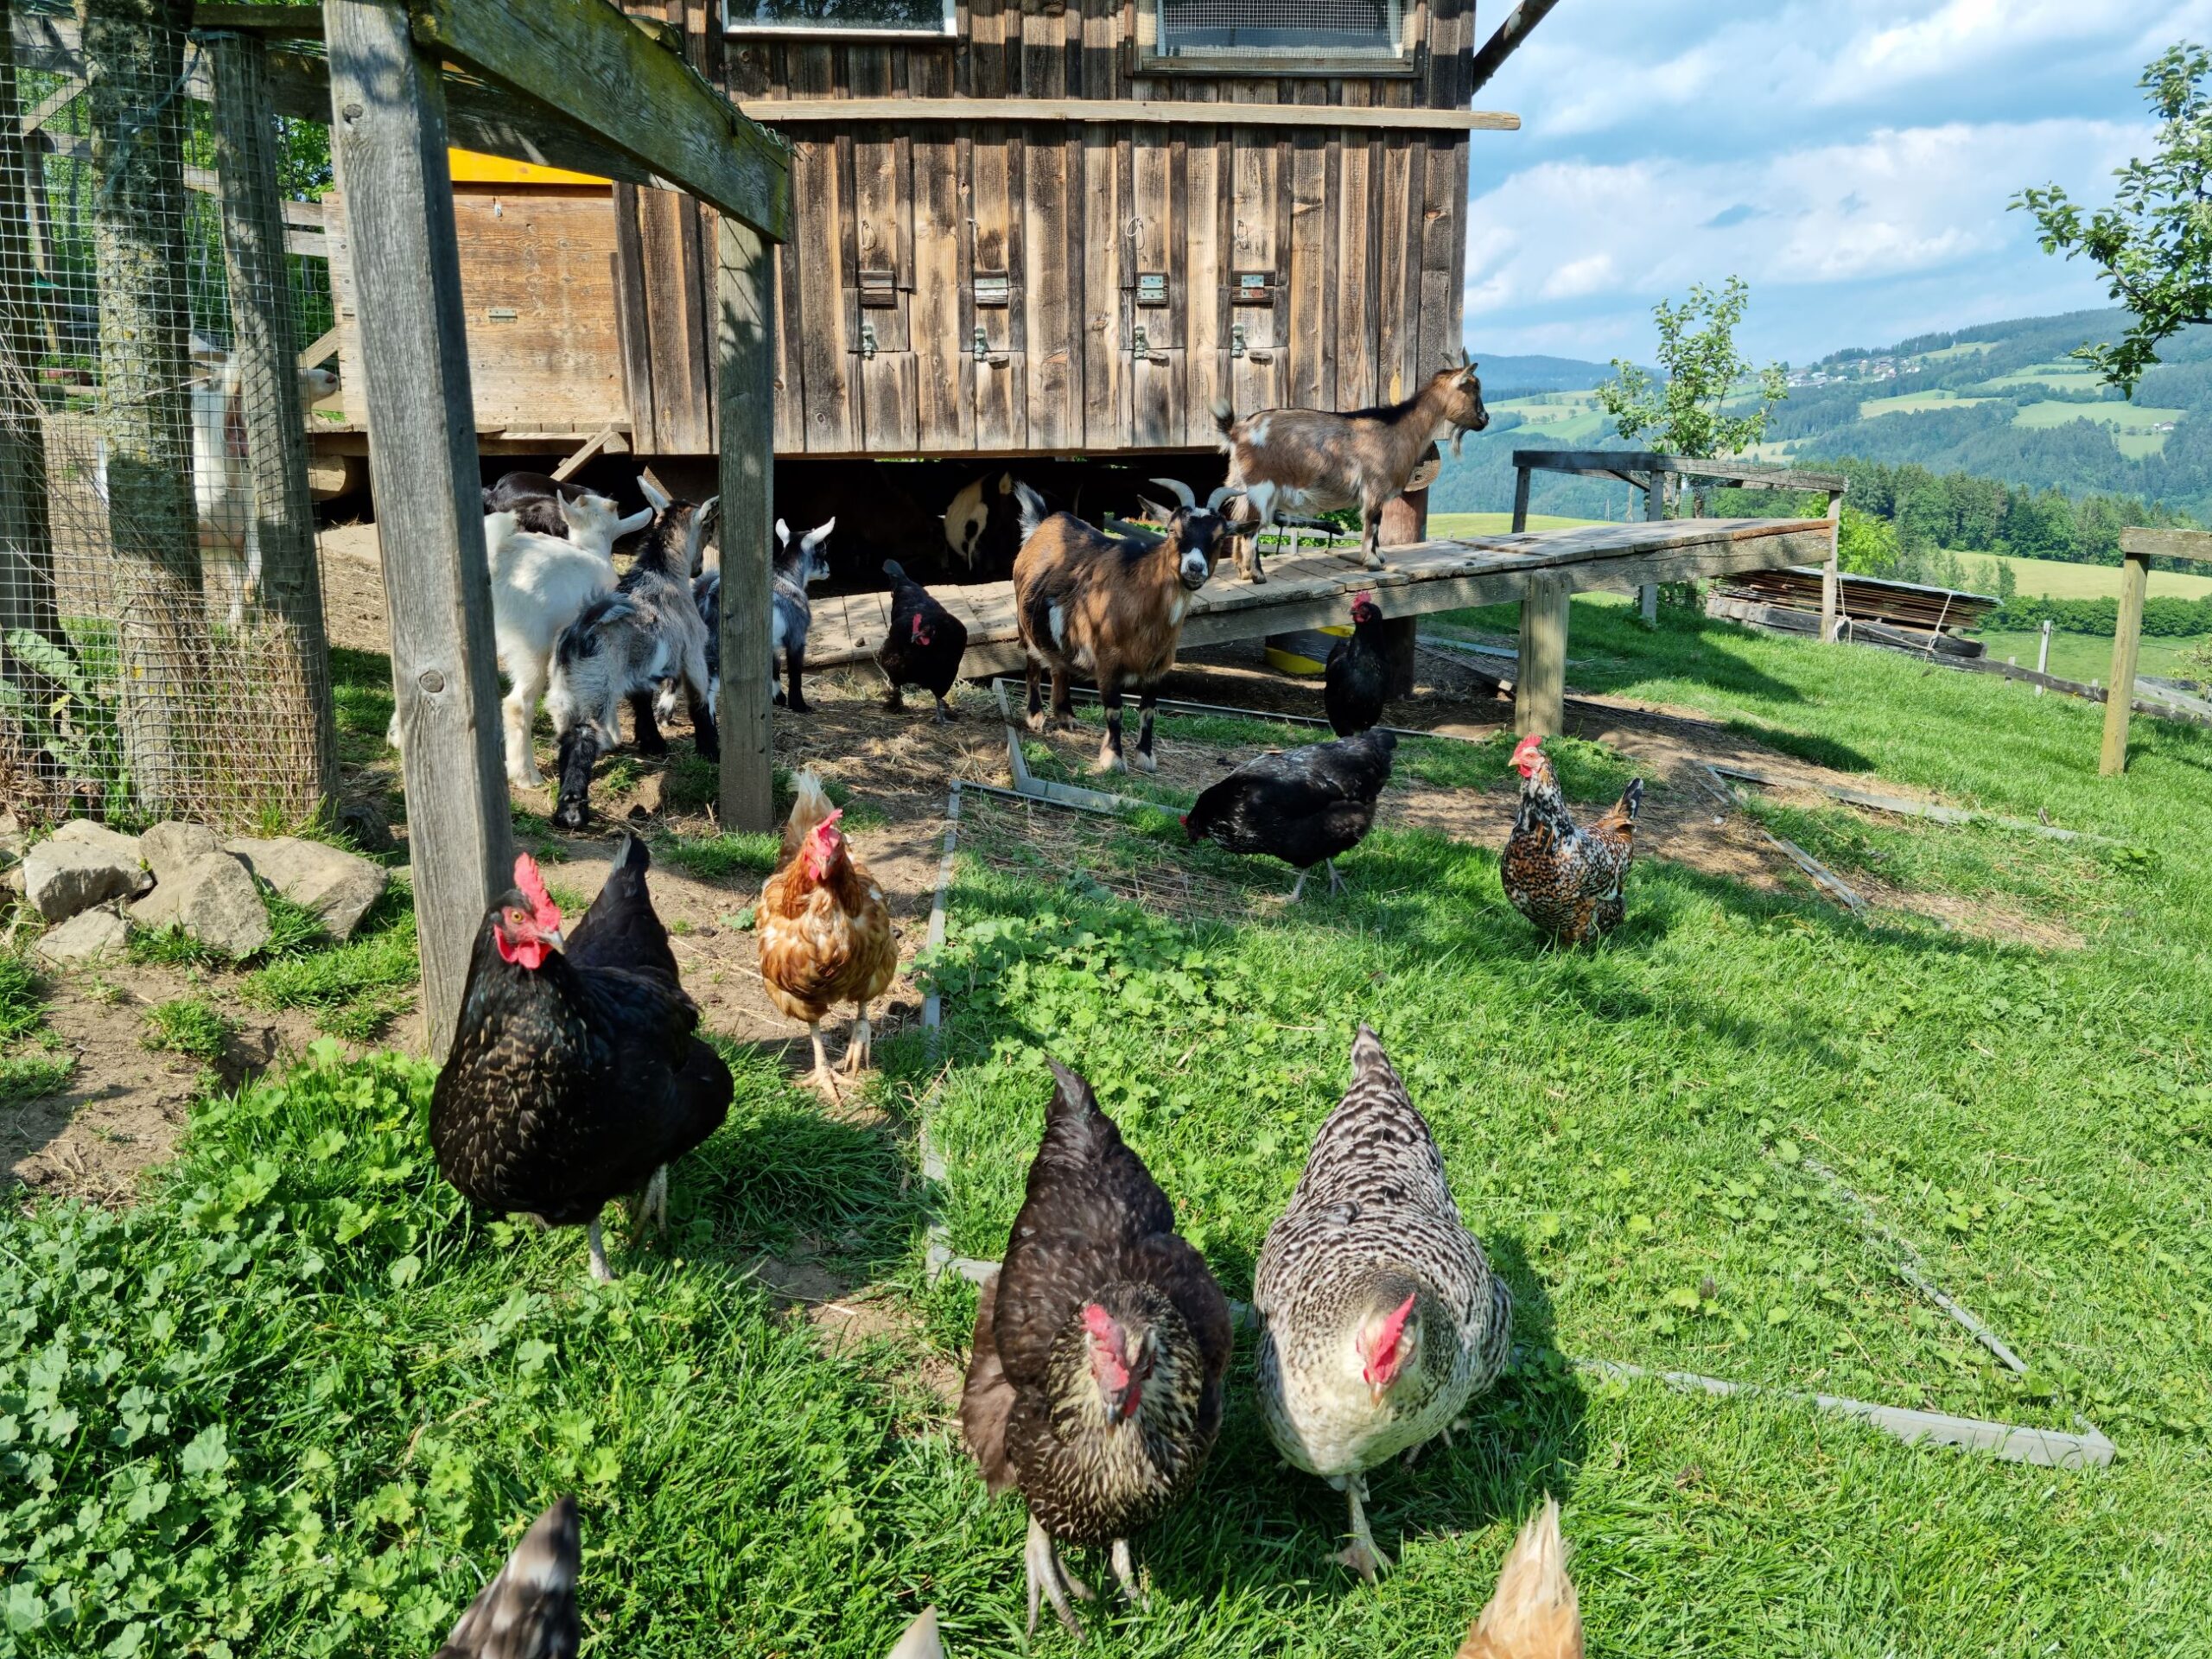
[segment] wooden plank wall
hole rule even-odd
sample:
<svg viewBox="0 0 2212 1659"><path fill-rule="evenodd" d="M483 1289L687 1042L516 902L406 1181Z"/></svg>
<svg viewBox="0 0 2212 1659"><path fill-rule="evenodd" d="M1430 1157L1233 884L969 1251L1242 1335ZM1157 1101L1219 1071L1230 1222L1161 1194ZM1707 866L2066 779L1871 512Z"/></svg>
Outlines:
<svg viewBox="0 0 2212 1659"><path fill-rule="evenodd" d="M1055 97L1313 105L1312 129L1219 124L1166 128L1026 122L794 124L796 233L778 252L780 330L775 372L779 451L825 455L1097 451L1211 446L1214 400L1226 395L1238 411L1287 402L1349 409L1407 397L1459 341L1469 140L1465 133L1377 131L1327 125L1329 106L1465 107L1475 25L1473 0L1432 0L1408 74L1359 78L1137 73L1135 0L971 0L959 11L960 36L941 44L725 36L711 27L708 0L633 0L630 9L679 23L702 67L738 99ZM1146 270L1169 273L1167 305L1139 306L1136 277ZM1231 303L1238 271L1268 276L1260 304ZM1006 276L1007 304L976 304L976 276ZM863 292L862 271L893 272L892 296Z"/></svg>

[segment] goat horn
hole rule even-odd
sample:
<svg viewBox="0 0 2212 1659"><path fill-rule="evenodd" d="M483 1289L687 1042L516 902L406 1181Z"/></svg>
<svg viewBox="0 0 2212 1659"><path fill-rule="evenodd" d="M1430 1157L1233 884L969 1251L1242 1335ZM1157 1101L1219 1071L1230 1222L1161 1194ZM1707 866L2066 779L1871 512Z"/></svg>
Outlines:
<svg viewBox="0 0 2212 1659"><path fill-rule="evenodd" d="M1172 492L1184 508L1196 508L1197 503L1194 493L1190 486L1179 480L1156 477L1149 481Z"/></svg>
<svg viewBox="0 0 2212 1659"><path fill-rule="evenodd" d="M1208 499L1207 511L1218 513L1227 502L1244 497L1248 493L1242 487L1224 485L1215 489Z"/></svg>

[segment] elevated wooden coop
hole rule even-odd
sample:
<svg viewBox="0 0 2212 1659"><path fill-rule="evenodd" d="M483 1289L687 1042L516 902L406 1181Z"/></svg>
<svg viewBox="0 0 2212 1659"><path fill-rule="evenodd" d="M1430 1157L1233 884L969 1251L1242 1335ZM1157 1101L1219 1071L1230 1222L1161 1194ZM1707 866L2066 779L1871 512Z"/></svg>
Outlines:
<svg viewBox="0 0 2212 1659"><path fill-rule="evenodd" d="M792 235L778 251L774 396L779 456L873 458L1112 454L1212 448L1212 402L1353 408L1403 397L1459 343L1471 134L1516 129L1517 118L1468 108L1478 70L1472 0L1156 0L1008 7L995 0L670 0L627 9L680 32L691 60L749 114L791 141ZM480 447L487 453L559 454L583 446L670 457L710 454L715 443L711 365L713 211L690 198L582 175L477 169L462 162L454 175ZM351 365L348 246L333 238L341 362ZM360 447L363 411L346 391L346 422L316 432L324 450Z"/></svg>

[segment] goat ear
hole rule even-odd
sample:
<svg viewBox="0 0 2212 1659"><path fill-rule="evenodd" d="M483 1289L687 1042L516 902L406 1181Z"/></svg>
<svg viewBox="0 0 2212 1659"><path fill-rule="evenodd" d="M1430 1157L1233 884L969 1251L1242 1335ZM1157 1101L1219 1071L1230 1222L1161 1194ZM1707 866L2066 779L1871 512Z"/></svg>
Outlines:
<svg viewBox="0 0 2212 1659"><path fill-rule="evenodd" d="M790 534L786 522L779 517L775 522L774 530L779 545L787 545L790 538Z"/></svg>
<svg viewBox="0 0 2212 1659"><path fill-rule="evenodd" d="M664 510L671 505L673 498L655 485L650 477L640 474L639 480L640 489L645 499L657 512Z"/></svg>
<svg viewBox="0 0 2212 1659"><path fill-rule="evenodd" d="M810 551L830 537L834 530L836 520L834 516L806 534L802 543Z"/></svg>
<svg viewBox="0 0 2212 1659"><path fill-rule="evenodd" d="M1139 497L1138 502L1147 518L1162 522L1172 517L1172 510L1159 503L1147 498Z"/></svg>
<svg viewBox="0 0 2212 1659"><path fill-rule="evenodd" d="M628 517L618 519L614 527L617 538L632 534L650 525L654 517L654 510L649 507Z"/></svg>
<svg viewBox="0 0 2212 1659"><path fill-rule="evenodd" d="M720 499L718 494L709 498L700 505L696 515L696 522L702 525L714 522Z"/></svg>

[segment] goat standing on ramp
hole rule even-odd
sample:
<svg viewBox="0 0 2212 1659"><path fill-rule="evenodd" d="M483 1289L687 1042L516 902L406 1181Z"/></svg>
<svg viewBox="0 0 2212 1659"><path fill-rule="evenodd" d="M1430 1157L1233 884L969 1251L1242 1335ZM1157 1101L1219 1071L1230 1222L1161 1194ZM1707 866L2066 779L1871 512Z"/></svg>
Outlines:
<svg viewBox="0 0 2212 1659"><path fill-rule="evenodd" d="M1014 569L1017 627L1027 654L1027 721L1032 731L1046 729L1039 677L1046 667L1053 673L1052 722L1063 730L1073 728L1071 678L1080 673L1092 677L1105 709L1107 728L1096 769L1125 772L1122 709L1124 690L1138 690L1141 715L1137 764L1145 772L1157 771L1154 732L1157 682L1172 668L1192 595L1205 585L1229 527L1220 508L1236 492L1224 485L1200 508L1190 487L1175 480L1159 479L1182 503L1166 519L1165 536L1112 536L1065 512L1046 515L1044 501L1026 485L1017 484L1024 539Z"/></svg>
<svg viewBox="0 0 2212 1659"><path fill-rule="evenodd" d="M1246 499L1237 529L1249 537L1248 556L1240 544L1239 559L1249 581L1264 582L1257 537L1282 518L1312 516L1358 507L1363 518L1362 562L1369 570L1385 568L1378 550L1380 516L1386 503L1403 493L1430 444L1449 435L1455 460L1465 431L1481 431L1490 424L1474 364L1463 359L1440 369L1415 396L1396 404L1344 413L1295 409L1266 409L1237 420L1225 400L1212 404L1222 446L1230 455L1226 483L1241 489Z"/></svg>

